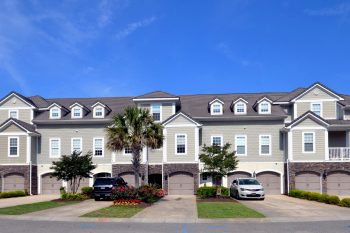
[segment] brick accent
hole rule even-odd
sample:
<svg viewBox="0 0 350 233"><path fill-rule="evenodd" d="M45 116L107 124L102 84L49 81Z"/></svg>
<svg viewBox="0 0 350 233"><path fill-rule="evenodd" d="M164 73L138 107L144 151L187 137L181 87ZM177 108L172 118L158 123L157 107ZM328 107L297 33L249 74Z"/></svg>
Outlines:
<svg viewBox="0 0 350 233"><path fill-rule="evenodd" d="M29 191L30 187L30 178L29 180L30 174L30 166L28 165L0 165L0 176L3 177L12 174L16 174L23 175L25 180L24 186L27 191ZM32 194L37 194L37 168L36 166L32 166Z"/></svg>
<svg viewBox="0 0 350 233"><path fill-rule="evenodd" d="M345 171L350 173L350 162L308 162L304 163L289 163L289 183L290 189L294 189L295 187L295 178L296 174L303 172L312 172L322 176L322 193L327 193L327 176L323 177L324 172L325 173L327 174L338 171Z"/></svg>

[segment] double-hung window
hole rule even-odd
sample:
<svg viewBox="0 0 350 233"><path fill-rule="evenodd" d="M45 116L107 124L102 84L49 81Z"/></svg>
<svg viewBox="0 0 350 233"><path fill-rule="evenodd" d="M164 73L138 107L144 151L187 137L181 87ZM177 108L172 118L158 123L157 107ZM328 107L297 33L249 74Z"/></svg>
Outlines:
<svg viewBox="0 0 350 233"><path fill-rule="evenodd" d="M71 142L72 146L72 152L76 152L78 153L82 151L82 138L72 138Z"/></svg>
<svg viewBox="0 0 350 233"><path fill-rule="evenodd" d="M311 103L311 111L317 115L320 116L322 115L321 107L321 103Z"/></svg>
<svg viewBox="0 0 350 233"><path fill-rule="evenodd" d="M235 104L235 113L238 114L245 114L246 112L246 104L242 102L239 102Z"/></svg>
<svg viewBox="0 0 350 233"><path fill-rule="evenodd" d="M9 110L9 118L19 119L18 118L18 110Z"/></svg>
<svg viewBox="0 0 350 233"><path fill-rule="evenodd" d="M9 150L8 156L11 157L18 157L19 155L19 137L9 137L8 140L8 147L9 145L8 152Z"/></svg>
<svg viewBox="0 0 350 233"><path fill-rule="evenodd" d="M155 121L161 121L161 105L157 103L158 104L152 104L151 107L152 114L154 122Z"/></svg>
<svg viewBox="0 0 350 233"><path fill-rule="evenodd" d="M259 113L262 114L267 114L271 113L271 104L269 103L270 102L264 101L260 103L259 108Z"/></svg>
<svg viewBox="0 0 350 233"><path fill-rule="evenodd" d="M211 114L214 115L221 115L223 111L222 110L222 104L218 103L213 103L211 107Z"/></svg>
<svg viewBox="0 0 350 233"><path fill-rule="evenodd" d="M104 155L104 139L102 138L94 138L94 156L99 157L103 157Z"/></svg>
<svg viewBox="0 0 350 233"><path fill-rule="evenodd" d="M50 141L50 157L55 158L57 158L61 156L61 142L59 138L51 138Z"/></svg>
<svg viewBox="0 0 350 233"><path fill-rule="evenodd" d="M245 135L236 135L235 138L235 145L236 155L241 156L247 155L247 136Z"/></svg>
<svg viewBox="0 0 350 233"><path fill-rule="evenodd" d="M315 153L315 133L313 132L304 132L303 135L303 153Z"/></svg>
<svg viewBox="0 0 350 233"><path fill-rule="evenodd" d="M54 107L50 109L50 118L53 119L59 119L61 116L61 112L59 111L61 111L58 107Z"/></svg>
<svg viewBox="0 0 350 233"><path fill-rule="evenodd" d="M80 107L74 107L72 110L72 118L82 118L82 108Z"/></svg>
<svg viewBox="0 0 350 233"><path fill-rule="evenodd" d="M176 139L175 145L176 143L176 148L175 148L177 156L178 155L186 155L187 153L187 135L185 134L176 134L175 141Z"/></svg>
<svg viewBox="0 0 350 233"><path fill-rule="evenodd" d="M94 117L97 118L103 118L104 116L104 108L99 106L98 106L94 108Z"/></svg>
<svg viewBox="0 0 350 233"><path fill-rule="evenodd" d="M219 146L223 146L222 143L223 139L222 141L222 136L212 136L211 139L212 145Z"/></svg>
<svg viewBox="0 0 350 233"><path fill-rule="evenodd" d="M260 151L260 155L271 155L271 135L260 135L259 142Z"/></svg>

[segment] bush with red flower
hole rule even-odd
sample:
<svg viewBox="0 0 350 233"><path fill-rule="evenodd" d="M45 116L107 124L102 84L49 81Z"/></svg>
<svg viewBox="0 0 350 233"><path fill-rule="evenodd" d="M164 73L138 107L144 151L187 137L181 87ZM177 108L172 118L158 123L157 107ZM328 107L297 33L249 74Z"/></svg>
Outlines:
<svg viewBox="0 0 350 233"><path fill-rule="evenodd" d="M138 194L137 189L133 188L135 187L121 186L117 186L112 189L112 199L115 200L127 200L138 199Z"/></svg>
<svg viewBox="0 0 350 233"><path fill-rule="evenodd" d="M153 185L142 185L138 190L138 195L140 199L144 202L149 203L153 203L157 201L161 198L164 197L164 190L160 189Z"/></svg>

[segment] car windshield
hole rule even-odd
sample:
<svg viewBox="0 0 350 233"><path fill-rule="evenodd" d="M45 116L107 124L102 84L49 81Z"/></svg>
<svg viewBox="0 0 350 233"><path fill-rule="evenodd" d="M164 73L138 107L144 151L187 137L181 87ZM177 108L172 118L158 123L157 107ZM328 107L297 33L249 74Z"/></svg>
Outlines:
<svg viewBox="0 0 350 233"><path fill-rule="evenodd" d="M260 183L255 179L240 179L239 181L239 185L260 185Z"/></svg>
<svg viewBox="0 0 350 233"><path fill-rule="evenodd" d="M115 183L115 179L111 178L99 178L98 180L97 178L94 184L94 186L105 185L113 185Z"/></svg>

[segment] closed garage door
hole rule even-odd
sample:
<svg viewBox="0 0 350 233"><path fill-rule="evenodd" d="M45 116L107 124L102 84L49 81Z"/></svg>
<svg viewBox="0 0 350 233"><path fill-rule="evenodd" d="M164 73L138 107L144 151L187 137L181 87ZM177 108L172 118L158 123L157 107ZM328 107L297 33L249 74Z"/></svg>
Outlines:
<svg viewBox="0 0 350 233"><path fill-rule="evenodd" d="M264 172L257 174L257 180L263 185L266 194L271 195L281 194L281 179L279 174L274 172Z"/></svg>
<svg viewBox="0 0 350 233"><path fill-rule="evenodd" d="M334 173L328 174L327 179L327 194L333 195L346 196L350 196L350 175L349 173L341 172L338 172Z"/></svg>
<svg viewBox="0 0 350 233"><path fill-rule="evenodd" d="M124 173L119 175L125 180L123 181L127 182L128 187L129 186L131 186L135 187L135 177L134 173Z"/></svg>
<svg viewBox="0 0 350 233"><path fill-rule="evenodd" d="M24 186L25 181L24 176L18 174L14 175L16 174L12 175L9 175L4 177L4 192L8 191L23 190L25 189L25 184Z"/></svg>
<svg viewBox="0 0 350 233"><path fill-rule="evenodd" d="M310 173L306 172L305 173L301 173L295 176L295 188L298 189L306 191L316 192L320 192L320 176L314 173Z"/></svg>
<svg viewBox="0 0 350 233"><path fill-rule="evenodd" d="M193 195L194 193L194 179L193 175L186 173L176 173L169 176L169 195Z"/></svg>
<svg viewBox="0 0 350 233"><path fill-rule="evenodd" d="M229 173L227 180L227 187L230 187L234 179L239 178L249 178L252 176L249 173L245 172L235 172L230 174Z"/></svg>
<svg viewBox="0 0 350 233"><path fill-rule="evenodd" d="M46 174L42 176L42 183L41 181L42 192L40 193L45 194L59 194L60 192L60 188L62 185L62 181L57 180L55 177L50 178L50 174Z"/></svg>
<svg viewBox="0 0 350 233"><path fill-rule="evenodd" d="M89 184L89 178L83 178L80 182L79 188L78 188L77 192L81 192L81 190L83 187L87 187L91 186ZM70 190L70 182L68 182L68 190L70 193L71 188Z"/></svg>

